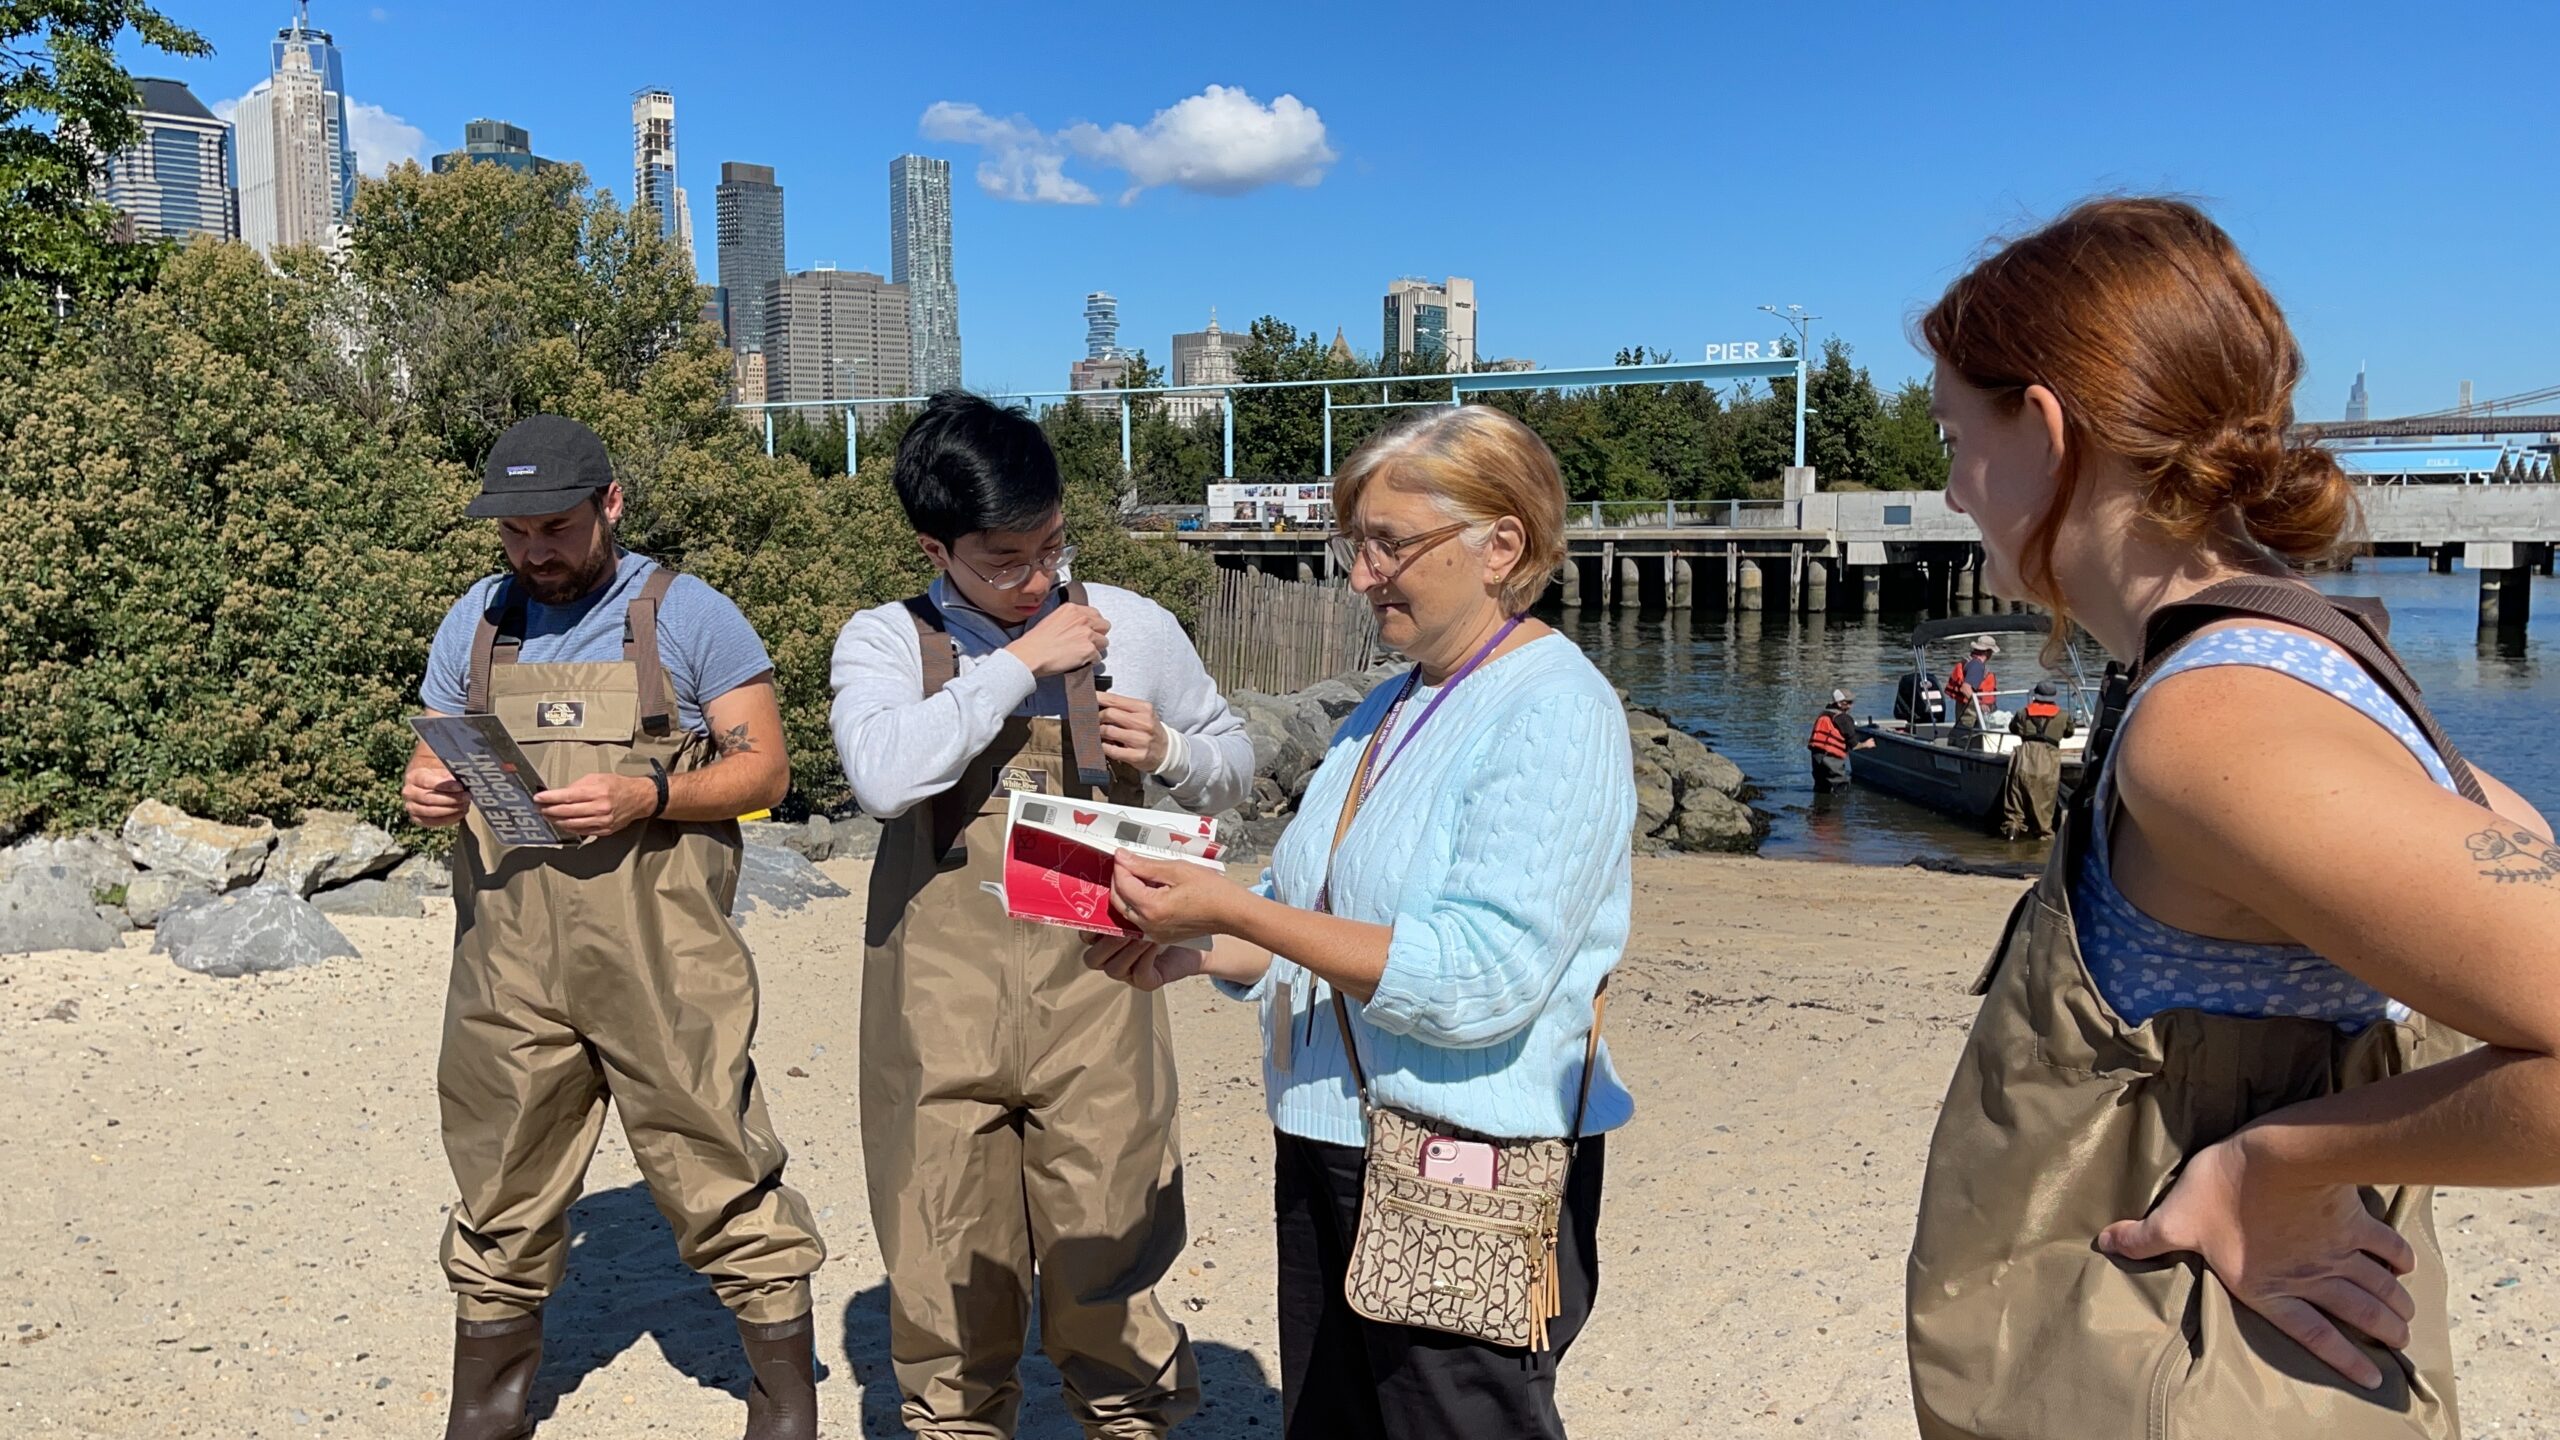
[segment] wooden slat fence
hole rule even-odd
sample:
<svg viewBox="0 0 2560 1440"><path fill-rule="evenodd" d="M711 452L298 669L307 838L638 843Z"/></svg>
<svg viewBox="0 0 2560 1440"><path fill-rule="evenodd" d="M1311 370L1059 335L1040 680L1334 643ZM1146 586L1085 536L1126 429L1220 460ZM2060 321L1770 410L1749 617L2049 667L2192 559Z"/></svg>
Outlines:
<svg viewBox="0 0 2560 1440"><path fill-rule="evenodd" d="M1196 639L1206 668L1222 688L1283 695L1348 672L1367 669L1380 658L1373 615L1366 600L1343 584L1286 580L1253 571L1222 569L1202 608Z"/></svg>

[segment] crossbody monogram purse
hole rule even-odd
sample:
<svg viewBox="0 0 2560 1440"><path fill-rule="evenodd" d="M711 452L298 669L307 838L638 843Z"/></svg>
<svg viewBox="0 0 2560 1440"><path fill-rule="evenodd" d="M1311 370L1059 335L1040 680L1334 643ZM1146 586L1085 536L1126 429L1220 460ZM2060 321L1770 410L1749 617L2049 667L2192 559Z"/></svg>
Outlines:
<svg viewBox="0 0 2560 1440"><path fill-rule="evenodd" d="M1371 1320L1433 1329L1500 1346L1544 1351L1550 1323L1562 1310L1557 1244L1566 1181L1581 1131L1596 1062L1605 1003L1605 983L1597 995L1571 1131L1565 1138L1496 1140L1374 1102L1343 996L1336 988L1332 1004L1363 1107L1368 1138L1359 1224L1345 1282L1345 1298L1356 1312ZM1494 1153L1490 1187L1456 1183L1424 1175L1426 1148L1448 1139L1483 1144ZM1370 738L1340 812L1333 844L1337 850L1370 786L1381 740L1392 725L1393 713Z"/></svg>

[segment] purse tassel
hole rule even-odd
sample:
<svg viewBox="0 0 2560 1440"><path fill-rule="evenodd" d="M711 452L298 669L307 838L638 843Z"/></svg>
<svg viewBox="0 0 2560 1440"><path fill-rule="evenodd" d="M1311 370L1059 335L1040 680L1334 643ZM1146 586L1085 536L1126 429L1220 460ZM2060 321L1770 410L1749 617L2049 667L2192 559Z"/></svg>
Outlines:
<svg viewBox="0 0 2560 1440"><path fill-rule="evenodd" d="M1556 1230L1551 1225L1546 1235L1540 1275L1531 1295L1531 1349L1543 1353L1549 1347L1549 1322L1561 1314L1561 1302Z"/></svg>

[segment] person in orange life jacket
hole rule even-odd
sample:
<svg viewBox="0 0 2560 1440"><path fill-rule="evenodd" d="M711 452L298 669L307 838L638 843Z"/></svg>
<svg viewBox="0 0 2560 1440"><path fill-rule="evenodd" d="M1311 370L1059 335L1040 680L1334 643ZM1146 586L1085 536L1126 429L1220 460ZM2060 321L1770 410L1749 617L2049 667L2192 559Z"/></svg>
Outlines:
<svg viewBox="0 0 2560 1440"><path fill-rule="evenodd" d="M2008 732L2020 738L2020 743L2011 753L2002 799L2001 834L2006 839L2044 838L2052 833L2058 806L2060 777L2060 744L2074 733L2073 722L2062 707L2060 686L2049 679L2035 684L2026 707L2012 719Z"/></svg>
<svg viewBox="0 0 2560 1440"><path fill-rule="evenodd" d="M1997 653L1996 642L1989 636L1976 637L1969 657L1957 663L1949 675L1946 688L1949 699L1960 709L1969 709L1969 701L1977 696L1985 713L1997 707L1998 688L1995 675L1990 667L1991 657Z"/></svg>
<svg viewBox="0 0 2560 1440"><path fill-rule="evenodd" d="M1848 691L1835 689L1830 704L1817 715L1808 739L1808 750L1816 791L1844 789L1849 782L1848 754L1853 749L1873 748L1875 741L1857 739L1850 713L1853 698Z"/></svg>

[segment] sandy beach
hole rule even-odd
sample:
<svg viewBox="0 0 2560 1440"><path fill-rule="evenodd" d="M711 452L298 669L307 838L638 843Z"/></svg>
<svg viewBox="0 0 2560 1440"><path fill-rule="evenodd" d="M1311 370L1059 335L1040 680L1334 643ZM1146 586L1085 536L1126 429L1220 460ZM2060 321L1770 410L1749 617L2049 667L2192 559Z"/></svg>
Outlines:
<svg viewBox="0 0 2560 1440"><path fill-rule="evenodd" d="M339 921L363 957L279 976L219 981L180 972L136 934L120 952L0 958L0 1311L0 1434L187 1437L434 1436L445 1409L451 1309L434 1257L451 1183L438 1142L434 1069L452 913L438 900L424 919ZM1609 1035L1638 1101L1638 1120L1611 1148L1598 1313L1566 1365L1563 1406L1577 1436L1908 1436L1899 1329L1903 1255L1929 1126L1973 1005L1961 991L2020 886L2016 881L1749 860L1639 861L1637 933L1614 990ZM854 1093L862 863L827 865L857 896L749 923L766 990L759 1059L794 1180L818 1209L834 1257L818 1279L829 1434L897 1435L878 1257L867 1225ZM615 1130L575 1211L571 1279L552 1305L537 1405L545 1438L736 1435L745 1373L726 1315L681 1264ZM1165 1290L1202 1354L1207 1406L1180 1434L1267 1437L1278 1429L1268 1169L1253 1012L1192 984L1176 991L1193 1243ZM2560 1192L2443 1195L2466 1428L2473 1436L2560 1437ZM1023 1435L1068 1437L1053 1371L1035 1358Z"/></svg>

